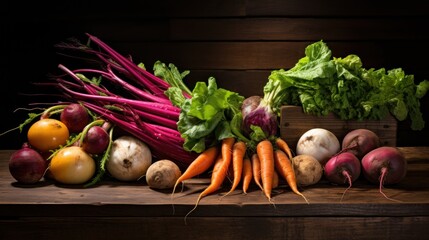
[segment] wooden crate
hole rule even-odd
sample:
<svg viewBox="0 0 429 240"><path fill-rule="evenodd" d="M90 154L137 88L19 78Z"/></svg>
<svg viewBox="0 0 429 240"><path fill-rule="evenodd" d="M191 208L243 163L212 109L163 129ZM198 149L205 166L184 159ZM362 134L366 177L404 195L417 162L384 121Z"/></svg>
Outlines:
<svg viewBox="0 0 429 240"><path fill-rule="evenodd" d="M350 121L341 120L332 113L326 116L315 116L304 113L302 107L294 106L286 106L281 107L280 126L280 136L285 139L291 148L295 150L298 141L302 134L313 128L324 128L334 133L341 142L346 134L353 129L364 128L374 131L379 137L382 145L389 146L396 146L397 128L397 120L391 115L382 120L370 120L360 121L356 120Z"/></svg>

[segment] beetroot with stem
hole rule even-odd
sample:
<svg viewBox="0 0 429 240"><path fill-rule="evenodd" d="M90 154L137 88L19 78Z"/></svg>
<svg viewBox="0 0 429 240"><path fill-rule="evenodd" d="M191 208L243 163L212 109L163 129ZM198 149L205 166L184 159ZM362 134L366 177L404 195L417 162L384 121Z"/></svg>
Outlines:
<svg viewBox="0 0 429 240"><path fill-rule="evenodd" d="M327 162L324 167L324 174L328 181L332 183L339 184L349 184L348 188L345 190L341 199L342 199L347 190L351 188L353 182L357 180L361 173L361 164L358 158L353 154L349 152L344 152L331 157Z"/></svg>
<svg viewBox="0 0 429 240"><path fill-rule="evenodd" d="M365 178L370 182L375 184L379 184L379 190L382 195L388 199L393 200L386 196L382 190L384 185L396 184L400 182L406 175L407 171L407 163L404 155L400 152L398 148L394 147L387 146L383 146L375 149L366 154L362 159L361 163L362 165L362 171Z"/></svg>
<svg viewBox="0 0 429 240"><path fill-rule="evenodd" d="M109 135L107 131L110 129L111 124L102 120L96 120L86 126L82 132L81 141L81 146L85 152L92 154L102 154L107 148L111 140Z"/></svg>
<svg viewBox="0 0 429 240"><path fill-rule="evenodd" d="M66 125L70 132L75 133L81 132L87 124L89 124L90 120L90 116L88 112L85 107L78 103L72 103L66 106L65 106L63 110L60 115L60 120Z"/></svg>

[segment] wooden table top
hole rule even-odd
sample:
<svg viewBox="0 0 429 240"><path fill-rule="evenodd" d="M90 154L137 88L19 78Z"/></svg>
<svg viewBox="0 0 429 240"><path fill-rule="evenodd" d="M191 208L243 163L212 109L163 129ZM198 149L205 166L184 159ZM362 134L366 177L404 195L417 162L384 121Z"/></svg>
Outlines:
<svg viewBox="0 0 429 240"><path fill-rule="evenodd" d="M273 190L273 204L269 203L260 190L253 186L245 196L240 189L221 199L221 194L227 192L227 188L220 190L216 193L202 199L196 209L188 216L245 216L259 217L272 216L429 216L429 147L400 147L408 162L408 169L407 176L399 184L387 186L383 189L384 193L395 201L387 199L380 194L378 186L369 183L361 177L354 184L341 199L346 186L335 186L322 179L318 184L300 188L301 192L307 197L309 203L305 202L303 198L291 192L287 185L281 184L277 189ZM157 191L152 189L143 181L129 183L106 179L96 186L89 188L71 185L62 185L49 180L43 180L33 185L26 185L18 184L11 176L8 169L8 162L12 150L0 150L0 217L77 216L147 216L151 217L184 216L194 207L199 193L206 187L208 182L208 178L196 178L185 183L184 188L172 195L170 190Z"/></svg>

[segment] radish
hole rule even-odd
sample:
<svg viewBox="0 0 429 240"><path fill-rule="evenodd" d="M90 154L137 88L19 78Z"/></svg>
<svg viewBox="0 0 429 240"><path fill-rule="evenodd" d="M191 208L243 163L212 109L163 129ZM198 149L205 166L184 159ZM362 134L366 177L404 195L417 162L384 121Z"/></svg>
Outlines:
<svg viewBox="0 0 429 240"><path fill-rule="evenodd" d="M330 131L326 129L320 128L314 128L309 130L302 135L298 141L296 149L297 155L306 154L310 155L314 157L323 165L334 155L340 151L340 144L338 138Z"/></svg>
<svg viewBox="0 0 429 240"><path fill-rule="evenodd" d="M384 185L396 184L400 182L406 175L407 171L407 163L405 158L403 154L395 147L384 146L375 149L371 151L364 156L361 161L363 174L366 179L370 182L375 184L379 184L380 193L384 196L389 199L383 192L382 189Z"/></svg>
<svg viewBox="0 0 429 240"><path fill-rule="evenodd" d="M343 192L343 197L346 191L352 187L352 183L357 180L360 175L361 171L361 164L359 160L353 153L349 152L343 152L332 157L328 160L324 167L324 174L327 180L332 183L337 184L344 184L346 183L350 186Z"/></svg>
<svg viewBox="0 0 429 240"><path fill-rule="evenodd" d="M342 152L347 151L353 153L358 159L362 159L362 157L370 151L376 148L380 147L381 144L378 135L372 131L368 129L356 129L347 133L342 142Z"/></svg>

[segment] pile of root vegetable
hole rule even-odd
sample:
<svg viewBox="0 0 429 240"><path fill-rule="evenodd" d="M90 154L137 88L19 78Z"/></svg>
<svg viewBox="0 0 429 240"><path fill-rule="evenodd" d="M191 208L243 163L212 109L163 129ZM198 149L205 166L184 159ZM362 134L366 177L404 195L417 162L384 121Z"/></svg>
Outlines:
<svg viewBox="0 0 429 240"><path fill-rule="evenodd" d="M312 91L319 88L322 83L310 83L309 77L320 80L323 76L315 76L326 71L332 74L332 64L342 64L346 61L333 60L324 42L313 43L306 50L306 55L293 69L273 71L264 89L264 96L253 96L245 98L238 93L218 87L214 77L210 77L207 82L197 82L192 91L188 87L183 80L189 71L180 72L173 64L167 64L157 61L151 72L141 63L134 63L131 57L125 57L95 36L87 34L88 44L83 44L75 38L55 45L64 56L71 56L73 70L63 63L58 65L59 73L51 74L50 81L39 85L57 89L58 102L46 104L43 112L29 114L29 118L19 126L20 131L26 131L28 140L10 159L10 173L20 183L33 184L45 176L64 184L83 184L93 186L102 181L106 173L121 181L136 181L144 177L150 187L164 189L171 188L174 193L177 186L187 180L208 172L211 176L210 185L197 197L197 204L202 198L219 190L223 184L230 183L230 189L224 196L228 195L240 186L245 194L251 183L256 184L271 203L271 190L278 186L279 179L285 181L293 192L308 201L298 188L318 183L324 173L329 182L352 185L362 171L369 180L380 184L380 192L383 184L398 183L406 174L406 160L396 148L380 146L376 135L361 129L352 137L345 138L341 149L338 139L326 129L315 129L303 135L295 152L278 134L280 105L302 103L308 113L337 111L345 114L345 109L334 108L322 110L323 107L337 105L318 101L321 95ZM429 82L423 81L418 85L408 84L407 91L414 93L406 97L409 101L392 110L395 114L409 106L417 127L422 128L418 99L424 96L429 86ZM390 99L382 99L370 109L368 105L373 96L368 99L357 99L363 103L362 109L351 109L346 115L358 114L360 118L384 117L390 110L386 106ZM330 94L337 103L343 90L335 88L349 84L340 76L335 75L342 84L332 83L333 75L324 74L329 80L324 81L335 94ZM368 92L376 93L362 82L358 89ZM328 51L328 54L310 54L311 49ZM354 99L342 99L352 105ZM318 55L322 60L312 59ZM406 117L402 113L400 121ZM374 154L369 151L379 149ZM81 159L77 165L76 158Z"/></svg>

